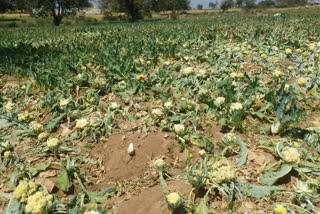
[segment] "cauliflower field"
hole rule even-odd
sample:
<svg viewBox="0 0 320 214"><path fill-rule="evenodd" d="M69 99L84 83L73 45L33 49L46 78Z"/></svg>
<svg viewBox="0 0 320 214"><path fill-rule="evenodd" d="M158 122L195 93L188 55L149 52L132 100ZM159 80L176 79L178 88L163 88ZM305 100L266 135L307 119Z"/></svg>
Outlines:
<svg viewBox="0 0 320 214"><path fill-rule="evenodd" d="M125 23L12 29L0 30L0 213L84 213L88 214L105 213L123 214L128 213L178 214L183 213L207 214L216 213L271 213L282 214L305 213L320 213L320 36L320 13L310 11L306 13L299 11L286 14L285 19L271 15L262 17L226 14L189 20L131 23Z"/></svg>

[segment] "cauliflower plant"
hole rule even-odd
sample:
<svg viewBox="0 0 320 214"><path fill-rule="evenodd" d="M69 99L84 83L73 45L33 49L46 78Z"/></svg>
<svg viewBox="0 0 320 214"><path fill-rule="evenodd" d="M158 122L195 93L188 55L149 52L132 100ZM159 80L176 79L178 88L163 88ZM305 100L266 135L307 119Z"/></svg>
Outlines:
<svg viewBox="0 0 320 214"><path fill-rule="evenodd" d="M60 108L61 108L69 104L71 100L70 98L66 99L61 99L59 103Z"/></svg>
<svg viewBox="0 0 320 214"><path fill-rule="evenodd" d="M4 154L4 158L8 158L7 159L11 156L11 151L7 150L9 151L5 151Z"/></svg>
<svg viewBox="0 0 320 214"><path fill-rule="evenodd" d="M164 113L163 113L162 109L156 108L157 109L153 109L151 113L152 115L152 116L156 117L160 117L163 116Z"/></svg>
<svg viewBox="0 0 320 214"><path fill-rule="evenodd" d="M38 138L39 141L43 141L47 139L49 137L49 133L45 132L43 132L39 134L37 138Z"/></svg>
<svg viewBox="0 0 320 214"><path fill-rule="evenodd" d="M185 130L185 126L181 124L175 124L173 127L174 131L178 134L182 134Z"/></svg>
<svg viewBox="0 0 320 214"><path fill-rule="evenodd" d="M220 106L225 102L225 98L223 97L217 97L214 102L214 103L216 106Z"/></svg>
<svg viewBox="0 0 320 214"><path fill-rule="evenodd" d="M243 105L241 103L237 102L238 103L232 103L230 107L230 110L231 112L237 110L242 110L243 109Z"/></svg>
<svg viewBox="0 0 320 214"><path fill-rule="evenodd" d="M30 122L30 125L33 130L37 132L39 132L43 129L43 125L35 121L31 121L33 122Z"/></svg>
<svg viewBox="0 0 320 214"><path fill-rule="evenodd" d="M13 109L15 106L15 104L11 101L9 101L4 107L7 113L11 113Z"/></svg>
<svg viewBox="0 0 320 214"><path fill-rule="evenodd" d="M180 195L176 192L173 192L165 196L165 198L169 207L172 212L176 209L182 205L183 201Z"/></svg>
<svg viewBox="0 0 320 214"><path fill-rule="evenodd" d="M76 120L76 127L77 129L81 129L85 128L88 124L88 120L84 118Z"/></svg>
<svg viewBox="0 0 320 214"><path fill-rule="evenodd" d="M282 152L283 155L286 161L290 163L299 163L300 161L301 156L299 152L296 148L286 147L285 147Z"/></svg>
<svg viewBox="0 0 320 214"><path fill-rule="evenodd" d="M300 77L297 81L298 85L303 86L305 85L306 81L307 80L303 77Z"/></svg>
<svg viewBox="0 0 320 214"><path fill-rule="evenodd" d="M21 121L27 121L31 119L32 118L32 114L26 111L25 112L19 113L18 116L18 120Z"/></svg>
<svg viewBox="0 0 320 214"><path fill-rule="evenodd" d="M54 149L58 147L59 145L59 139L55 138L50 138L49 140L48 138L47 145L49 149Z"/></svg>
<svg viewBox="0 0 320 214"><path fill-rule="evenodd" d="M37 214L41 214L46 212L44 211L52 206L52 204L53 196L48 194L48 192L46 191L39 191L32 195L33 196L28 197L27 204L25 208L25 212L30 213Z"/></svg>
<svg viewBox="0 0 320 214"><path fill-rule="evenodd" d="M13 197L20 201L22 203L26 203L28 199L28 195L29 196L36 192L38 188L38 184L35 183L30 181L30 182L25 181L21 181L17 187L15 189L13 193Z"/></svg>
<svg viewBox="0 0 320 214"><path fill-rule="evenodd" d="M209 175L209 177L218 183L229 182L233 180L236 176L236 169L230 165L226 159L223 159L213 164L213 170Z"/></svg>

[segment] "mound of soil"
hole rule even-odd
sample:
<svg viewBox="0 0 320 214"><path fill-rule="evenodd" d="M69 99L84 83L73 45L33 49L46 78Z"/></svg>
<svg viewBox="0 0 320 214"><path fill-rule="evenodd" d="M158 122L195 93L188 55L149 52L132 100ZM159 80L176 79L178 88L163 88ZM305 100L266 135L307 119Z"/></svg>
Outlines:
<svg viewBox="0 0 320 214"><path fill-rule="evenodd" d="M101 159L105 170L105 172L100 179L102 182L97 186L102 187L108 186L109 182L112 182L123 179L129 179L137 178L144 175L144 173L151 169L153 161L159 157L163 156L169 164L172 162L179 160L183 160L185 154L179 152L179 144L173 133L153 132L147 134L136 132L124 134L112 136L104 143L97 144L90 155ZM136 153L131 156L128 153L128 147L132 142Z"/></svg>

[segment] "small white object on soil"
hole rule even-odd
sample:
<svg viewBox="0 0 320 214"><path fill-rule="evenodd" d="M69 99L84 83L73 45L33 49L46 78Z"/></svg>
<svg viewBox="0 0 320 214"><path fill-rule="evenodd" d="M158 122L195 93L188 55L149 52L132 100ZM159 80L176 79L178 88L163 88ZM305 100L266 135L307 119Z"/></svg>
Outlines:
<svg viewBox="0 0 320 214"><path fill-rule="evenodd" d="M132 156L135 154L134 146L133 148L133 143L130 143L129 147L128 148L128 153L131 157Z"/></svg>

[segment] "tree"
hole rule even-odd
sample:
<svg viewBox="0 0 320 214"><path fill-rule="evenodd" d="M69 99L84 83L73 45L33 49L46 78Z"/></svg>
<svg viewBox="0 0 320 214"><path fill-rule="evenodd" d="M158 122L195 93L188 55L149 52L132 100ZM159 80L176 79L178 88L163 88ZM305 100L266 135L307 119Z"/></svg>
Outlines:
<svg viewBox="0 0 320 214"><path fill-rule="evenodd" d="M7 0L0 0L0 13L4 13L8 10L9 6L9 4Z"/></svg>
<svg viewBox="0 0 320 214"><path fill-rule="evenodd" d="M274 7L275 6L275 2L272 0L263 0L265 1L260 1L257 6L260 8L267 8Z"/></svg>
<svg viewBox="0 0 320 214"><path fill-rule="evenodd" d="M51 15L53 18L53 24L57 26L59 26L64 16L72 14L74 15L78 11L91 6L91 3L87 0L32 0L31 3L30 9L38 15L43 16L47 16Z"/></svg>
<svg viewBox="0 0 320 214"><path fill-rule="evenodd" d="M255 0L245 0L245 8L248 10L252 9L256 7Z"/></svg>
<svg viewBox="0 0 320 214"><path fill-rule="evenodd" d="M128 20L132 22L143 18L143 14L146 13L150 14L151 7L154 2L151 0L99 0L100 6L100 7L104 13L121 12L126 13Z"/></svg>
<svg viewBox="0 0 320 214"><path fill-rule="evenodd" d="M307 4L307 0L276 0L276 6L279 7L288 7L299 6L306 5Z"/></svg>
<svg viewBox="0 0 320 214"><path fill-rule="evenodd" d="M190 4L189 0L152 0L151 6L152 10L156 11L157 12L164 11L168 11L168 10L172 11L181 10L189 10L190 8Z"/></svg>
<svg viewBox="0 0 320 214"><path fill-rule="evenodd" d="M202 4L198 4L197 7L198 10L202 10L203 9L203 5Z"/></svg>
<svg viewBox="0 0 320 214"><path fill-rule="evenodd" d="M244 0L236 0L236 4L235 2L236 6L236 7L241 8L243 6Z"/></svg>
<svg viewBox="0 0 320 214"><path fill-rule="evenodd" d="M224 0L221 4L220 8L224 11L222 12L224 12L229 9L233 7L234 5L234 4L233 0Z"/></svg>
<svg viewBox="0 0 320 214"><path fill-rule="evenodd" d="M215 2L216 3L210 2L208 6L210 9L214 9L218 6L218 2L217 1Z"/></svg>

